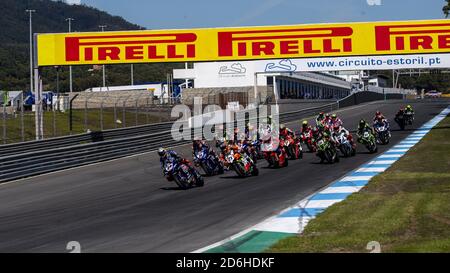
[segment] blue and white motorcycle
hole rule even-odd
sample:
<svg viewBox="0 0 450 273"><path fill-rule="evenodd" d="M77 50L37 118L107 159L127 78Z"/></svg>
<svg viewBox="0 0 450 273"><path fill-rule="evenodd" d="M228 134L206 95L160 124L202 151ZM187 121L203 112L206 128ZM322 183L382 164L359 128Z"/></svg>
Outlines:
<svg viewBox="0 0 450 273"><path fill-rule="evenodd" d="M207 176L211 176L224 173L224 167L222 162L218 159L217 155L214 154L210 152L208 148L202 148L201 150L197 151L194 155L194 161L195 165L201 167L204 171Z"/></svg>
<svg viewBox="0 0 450 273"><path fill-rule="evenodd" d="M164 166L164 174L168 181L174 181L182 189L187 189L195 185L201 187L204 185L204 181L202 177L194 174L192 170L189 166L189 162L187 161L169 160L171 161L166 162Z"/></svg>

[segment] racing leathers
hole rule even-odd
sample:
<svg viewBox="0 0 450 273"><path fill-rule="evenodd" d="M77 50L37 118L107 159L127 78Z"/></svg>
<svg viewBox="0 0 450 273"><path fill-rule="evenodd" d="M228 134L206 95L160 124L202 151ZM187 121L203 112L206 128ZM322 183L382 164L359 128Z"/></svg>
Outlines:
<svg viewBox="0 0 450 273"><path fill-rule="evenodd" d="M160 156L160 161L163 172L165 171L166 164L169 162L173 162L173 161L186 164L189 168L192 173L194 174L197 179L200 179L201 177L200 173L191 165L189 161L179 156L175 151L171 150L167 150L163 156Z"/></svg>

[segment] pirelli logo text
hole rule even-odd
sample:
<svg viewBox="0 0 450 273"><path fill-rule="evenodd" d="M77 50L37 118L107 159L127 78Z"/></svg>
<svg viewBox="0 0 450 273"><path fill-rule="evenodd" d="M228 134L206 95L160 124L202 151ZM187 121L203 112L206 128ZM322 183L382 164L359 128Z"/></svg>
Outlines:
<svg viewBox="0 0 450 273"><path fill-rule="evenodd" d="M375 26L376 46L376 50L381 52L390 51L398 52L407 51L429 51L450 49L450 23L441 23L439 24L414 24L392 25Z"/></svg>
<svg viewBox="0 0 450 273"><path fill-rule="evenodd" d="M352 52L352 37L353 31L352 27L343 26L345 27L298 28L294 28L246 31L227 31L218 33L218 57L249 57L280 56L278 57L307 56L321 54L334 54L339 53Z"/></svg>
<svg viewBox="0 0 450 273"><path fill-rule="evenodd" d="M74 36L65 37L65 62L104 62L108 61L117 62L144 61L171 60L194 59L196 56L196 50L195 43L198 36L194 33L181 33L177 34L152 34L108 35L82 36L78 37Z"/></svg>

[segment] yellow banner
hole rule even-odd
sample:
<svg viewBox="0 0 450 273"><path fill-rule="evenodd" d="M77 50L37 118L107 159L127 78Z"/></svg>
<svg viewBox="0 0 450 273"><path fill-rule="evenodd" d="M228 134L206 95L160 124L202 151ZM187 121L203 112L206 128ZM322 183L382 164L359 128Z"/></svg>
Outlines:
<svg viewBox="0 0 450 273"><path fill-rule="evenodd" d="M101 64L214 61L269 59L358 56L433 53L450 53L450 20L428 20L420 21L352 23L304 25L255 27L198 29L186 30L164 30L50 34L39 34L37 38L38 66L66 65Z"/></svg>

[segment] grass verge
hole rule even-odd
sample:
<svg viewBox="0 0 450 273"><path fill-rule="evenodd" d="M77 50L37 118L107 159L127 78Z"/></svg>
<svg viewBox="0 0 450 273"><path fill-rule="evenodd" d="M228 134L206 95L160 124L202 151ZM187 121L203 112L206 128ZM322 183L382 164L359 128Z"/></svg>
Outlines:
<svg viewBox="0 0 450 273"><path fill-rule="evenodd" d="M280 241L268 249L267 252L367 252L366 247L368 242L375 241L381 243L381 252L450 252L450 117L446 117L427 135L402 158L394 164L385 172L373 178L365 188L339 203L332 206L309 223L302 235L289 237Z"/></svg>

